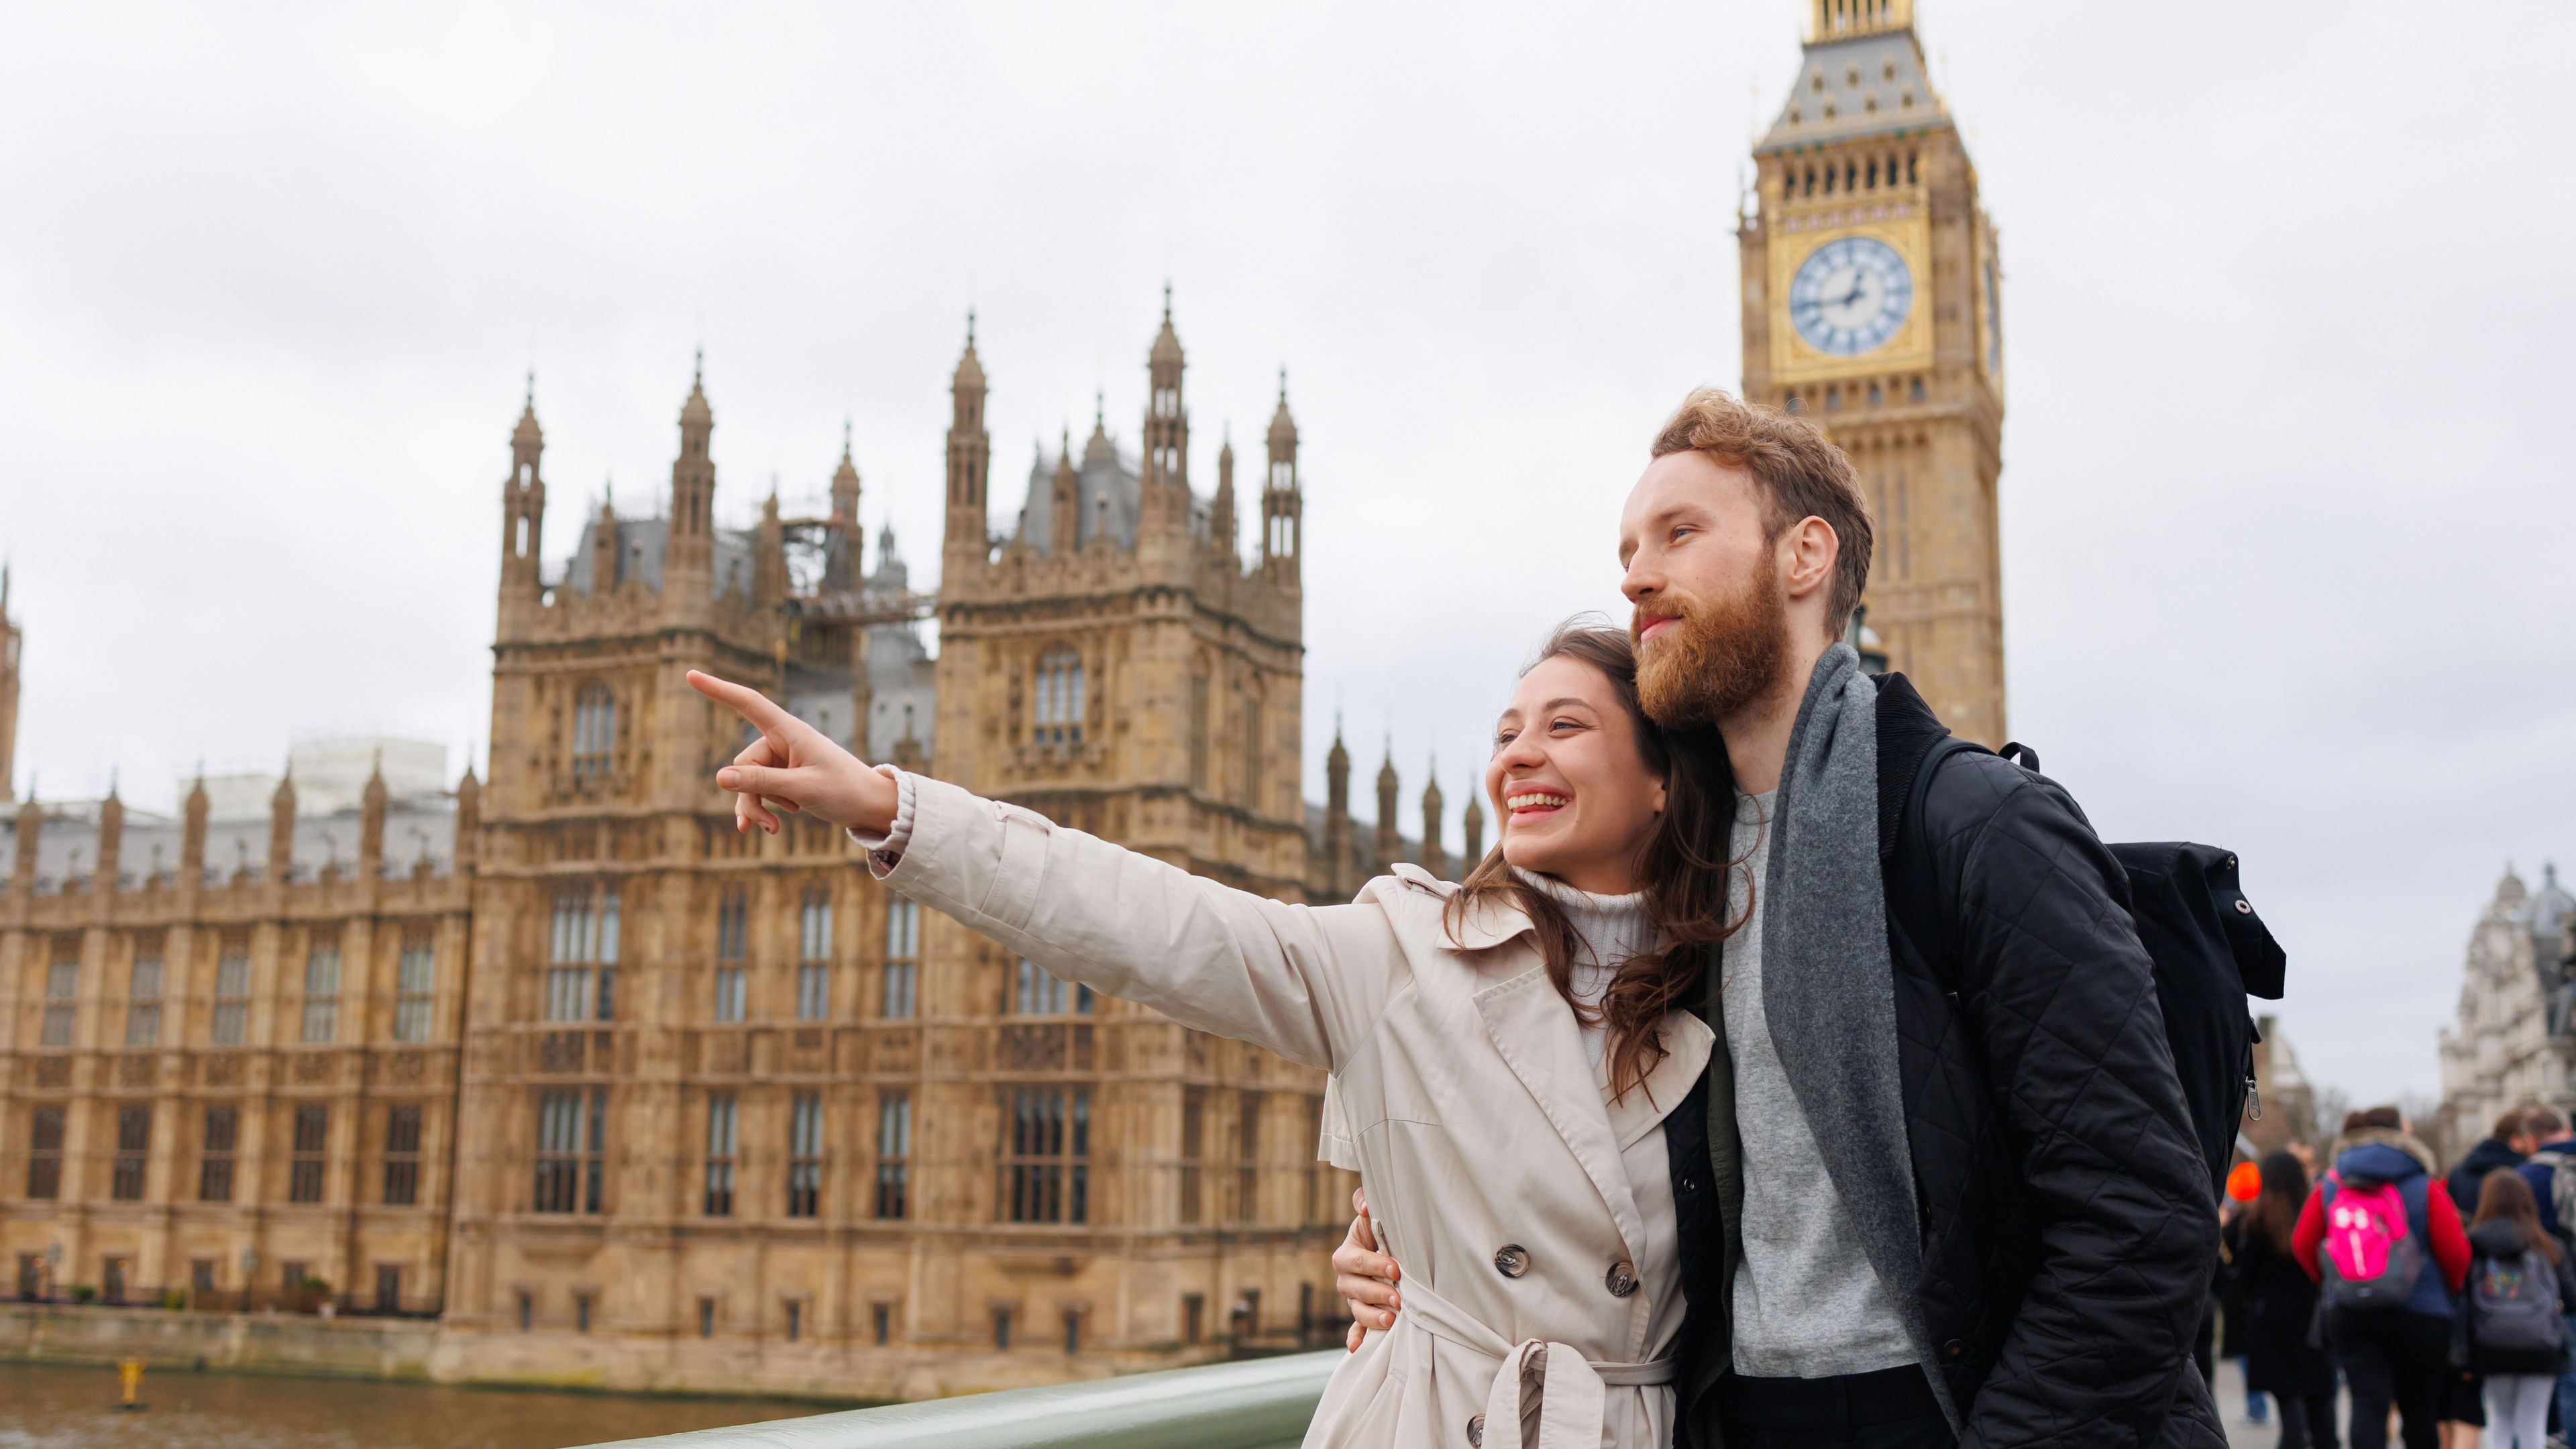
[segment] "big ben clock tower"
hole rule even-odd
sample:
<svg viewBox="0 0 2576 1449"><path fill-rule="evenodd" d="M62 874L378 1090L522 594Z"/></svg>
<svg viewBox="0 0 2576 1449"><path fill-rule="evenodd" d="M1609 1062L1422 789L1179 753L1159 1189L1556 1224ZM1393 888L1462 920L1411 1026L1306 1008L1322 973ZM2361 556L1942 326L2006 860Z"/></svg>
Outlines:
<svg viewBox="0 0 2576 1449"><path fill-rule="evenodd" d="M1912 20L1912 0L1809 0L1811 27L1794 87L1757 151L1759 202L1740 222L1744 395L1816 421L1851 458L1874 511L1878 537L1866 593L1867 623L1885 642L1890 668L1907 673L1944 721L1962 736L1996 746L2006 739L1997 502L2004 397L1997 251L1993 225L1980 206L1977 175L1945 106L1932 88Z"/></svg>

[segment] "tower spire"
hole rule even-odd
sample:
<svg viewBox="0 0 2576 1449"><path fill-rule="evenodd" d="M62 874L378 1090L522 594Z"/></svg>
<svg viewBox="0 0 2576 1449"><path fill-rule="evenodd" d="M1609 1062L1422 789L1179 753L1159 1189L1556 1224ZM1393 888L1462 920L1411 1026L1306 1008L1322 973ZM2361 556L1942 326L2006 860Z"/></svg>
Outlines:
<svg viewBox="0 0 2576 1449"><path fill-rule="evenodd" d="M1298 475L1299 434L1287 400L1287 368L1282 363L1278 401L1266 437L1268 464L1261 500L1262 528L1261 560L1265 576L1279 584L1293 587L1299 585L1302 523L1302 493Z"/></svg>
<svg viewBox="0 0 2576 1449"><path fill-rule="evenodd" d="M989 433L984 426L987 382L974 341L974 314L969 309L965 346L952 379L952 421L946 443L947 511L944 550L953 562L985 560L990 546L986 517L986 489L989 479Z"/></svg>

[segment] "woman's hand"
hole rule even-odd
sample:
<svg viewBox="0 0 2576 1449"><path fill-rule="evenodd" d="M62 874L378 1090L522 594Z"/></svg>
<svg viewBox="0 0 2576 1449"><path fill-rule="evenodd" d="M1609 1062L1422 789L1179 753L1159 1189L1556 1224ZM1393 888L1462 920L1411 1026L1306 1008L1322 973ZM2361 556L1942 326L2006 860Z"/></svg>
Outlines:
<svg viewBox="0 0 2576 1449"><path fill-rule="evenodd" d="M1334 1290L1347 1301L1353 1320L1347 1336L1346 1349L1356 1352L1370 1328L1390 1329L1401 1306L1395 1283L1402 1271L1393 1259L1378 1252L1378 1246L1362 1189L1353 1192L1355 1218L1344 1243L1330 1259L1336 1271Z"/></svg>
<svg viewBox="0 0 2576 1449"><path fill-rule="evenodd" d="M781 828L775 812L803 812L834 826L880 835L891 829L900 799L896 784L758 692L695 670L686 676L692 688L730 708L762 733L717 773L716 784L737 794L735 809L738 832L756 824L773 835Z"/></svg>

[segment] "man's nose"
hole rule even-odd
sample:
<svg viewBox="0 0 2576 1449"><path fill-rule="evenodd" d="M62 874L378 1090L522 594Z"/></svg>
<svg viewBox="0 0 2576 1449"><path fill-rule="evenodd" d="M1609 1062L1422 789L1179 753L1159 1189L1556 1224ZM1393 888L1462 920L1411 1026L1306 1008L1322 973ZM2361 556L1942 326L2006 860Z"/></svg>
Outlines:
<svg viewBox="0 0 2576 1449"><path fill-rule="evenodd" d="M1640 604L1659 590L1661 583L1659 572L1652 567L1645 552L1641 551L1630 562L1623 576L1621 586L1622 594L1633 604Z"/></svg>

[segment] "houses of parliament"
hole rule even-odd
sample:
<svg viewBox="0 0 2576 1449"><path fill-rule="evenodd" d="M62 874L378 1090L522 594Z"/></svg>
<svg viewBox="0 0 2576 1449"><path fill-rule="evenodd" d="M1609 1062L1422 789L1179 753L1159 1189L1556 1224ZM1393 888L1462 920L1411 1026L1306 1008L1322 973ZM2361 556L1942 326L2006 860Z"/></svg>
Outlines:
<svg viewBox="0 0 2576 1449"><path fill-rule="evenodd" d="M601 507L550 553L544 437L532 392L507 440L487 778L454 779L397 741L299 745L281 776L196 779L174 818L103 800L18 805L0 910L0 1288L20 1298L436 1315L435 1377L918 1399L1331 1342L1342 1318L1329 1273L1355 1177L1317 1161L1322 1074L1059 980L873 882L848 836L794 817L778 836L737 834L712 774L744 734L683 683L692 667L755 684L831 737L1257 893L1322 905L1400 858L1452 876L1484 854L1482 807L1466 804L1463 860L1444 859L1437 787L1408 808L1391 759L1377 773L1374 821L1355 821L1338 738L1317 805L1303 779L1305 485L1286 385L1241 482L1230 443L1196 476L1184 351L1166 292L1133 441L1108 425L1039 452L1017 512L998 512L973 318L950 383L938 589L916 592L890 535L864 537L861 481L846 444L818 516L787 516L773 493L748 529L718 524L714 408L701 371L682 400L667 494L651 517ZM1798 88L1759 153L1763 189L1741 230L1746 395L1814 413L1855 456L1882 524L1869 624L1964 734L2002 737L2002 678L1993 519L2001 408L1998 271L1967 158L1925 76L1905 0L1816 0ZM22 640L0 592L0 779L11 768Z"/></svg>

